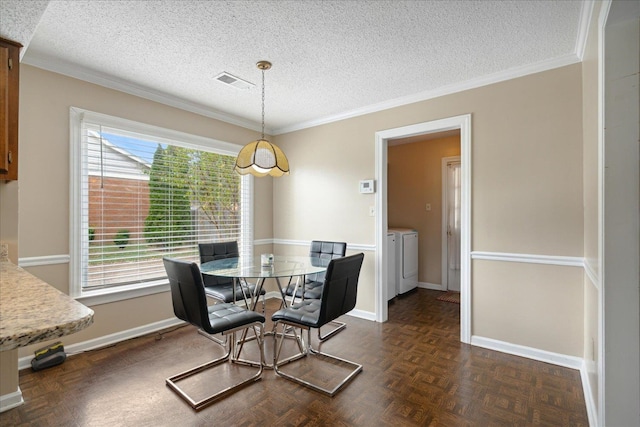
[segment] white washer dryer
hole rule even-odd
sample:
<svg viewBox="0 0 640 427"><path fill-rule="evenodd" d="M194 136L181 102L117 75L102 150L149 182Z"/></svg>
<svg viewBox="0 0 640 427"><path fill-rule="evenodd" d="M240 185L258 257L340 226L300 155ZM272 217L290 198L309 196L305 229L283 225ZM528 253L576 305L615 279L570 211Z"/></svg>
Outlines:
<svg viewBox="0 0 640 427"><path fill-rule="evenodd" d="M390 228L387 232L393 232L396 236L395 240L396 248L396 283L398 295L404 294L417 287L418 277L418 233L416 230L404 228Z"/></svg>

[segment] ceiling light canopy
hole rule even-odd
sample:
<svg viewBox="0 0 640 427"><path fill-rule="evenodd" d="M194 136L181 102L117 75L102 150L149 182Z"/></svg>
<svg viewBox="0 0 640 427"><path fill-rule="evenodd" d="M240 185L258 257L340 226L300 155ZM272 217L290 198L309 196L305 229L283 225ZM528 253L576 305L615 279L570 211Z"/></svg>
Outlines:
<svg viewBox="0 0 640 427"><path fill-rule="evenodd" d="M262 131L261 138L255 141L250 142L241 149L237 157L234 170L242 175L249 174L259 177L270 175L271 176L277 177L289 174L289 164L287 158L281 149L264 138L264 118L265 92L264 75L265 71L271 68L272 64L267 61L258 61L257 66L262 72Z"/></svg>

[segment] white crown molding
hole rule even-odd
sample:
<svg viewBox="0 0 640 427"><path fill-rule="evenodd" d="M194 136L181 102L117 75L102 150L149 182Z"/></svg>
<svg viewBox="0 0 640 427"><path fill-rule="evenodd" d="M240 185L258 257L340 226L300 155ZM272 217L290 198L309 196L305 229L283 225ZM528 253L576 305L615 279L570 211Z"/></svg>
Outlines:
<svg viewBox="0 0 640 427"><path fill-rule="evenodd" d="M208 107L151 89L102 73L52 58L32 53L21 62L25 64L67 76L115 90L190 112L255 131L261 131L261 124L226 113L214 110ZM264 129L269 133L270 129Z"/></svg>
<svg viewBox="0 0 640 427"><path fill-rule="evenodd" d="M595 2L592 0L584 0L582 4L581 9L580 19L578 27L578 34L576 40L575 53L581 63L584 57L584 54L586 47L589 30L589 26L594 9Z"/></svg>
<svg viewBox="0 0 640 427"><path fill-rule="evenodd" d="M379 103L345 112L276 129L265 129L269 135L278 135L381 111L434 98L480 87L540 72L573 64L581 61L581 57L576 54L570 54L555 58L509 69L485 76L396 99ZM225 113L154 90L92 70L52 58L32 53L22 61L25 64L133 95L170 106L256 131L261 131L260 124L243 118ZM589 29L582 29L586 6L584 6L581 20L580 35Z"/></svg>
<svg viewBox="0 0 640 427"><path fill-rule="evenodd" d="M485 76L423 92L375 104L335 115L325 117L273 130L272 135L278 135L347 119L427 100L485 86L496 83L573 64L580 62L580 58L575 54L571 54L509 69Z"/></svg>
<svg viewBox="0 0 640 427"><path fill-rule="evenodd" d="M537 264L558 265L565 266L584 267L584 259L580 257L557 256L547 255L537 255L529 254L509 253L487 252L479 251L471 251L471 259L484 260L529 263Z"/></svg>

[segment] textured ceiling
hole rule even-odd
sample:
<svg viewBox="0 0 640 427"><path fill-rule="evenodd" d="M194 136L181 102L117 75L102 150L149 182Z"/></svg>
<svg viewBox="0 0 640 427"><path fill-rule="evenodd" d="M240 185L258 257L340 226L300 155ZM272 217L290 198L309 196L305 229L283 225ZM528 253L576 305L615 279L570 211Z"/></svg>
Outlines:
<svg viewBox="0 0 640 427"><path fill-rule="evenodd" d="M271 133L279 133L427 98L579 61L585 18L582 0L500 1L204 1L32 1L0 0L0 36L23 42L23 62L253 128L259 128L261 75L254 63L265 58L274 64L266 74L266 126ZM214 80L223 71L256 84L253 89L239 90Z"/></svg>

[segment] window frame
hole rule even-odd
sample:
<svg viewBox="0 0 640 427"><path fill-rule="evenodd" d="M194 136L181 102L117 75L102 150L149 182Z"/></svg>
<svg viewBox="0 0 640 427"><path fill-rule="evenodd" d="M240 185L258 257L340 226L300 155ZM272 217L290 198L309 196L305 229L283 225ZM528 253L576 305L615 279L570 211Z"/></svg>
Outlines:
<svg viewBox="0 0 640 427"><path fill-rule="evenodd" d="M142 283L89 290L82 290L83 261L82 239L88 239L88 227L83 227L82 214L83 202L83 152L82 125L85 120L130 132L151 136L158 141L193 149L209 151L213 148L217 153L236 156L242 147L231 143L186 133L70 106L70 180L69 249L70 253L69 274L69 296L87 305L98 305L170 291L167 278ZM241 226L245 240L248 244L241 255L250 255L253 250L253 208L254 202L253 177L245 174L242 179L242 192L247 194L248 203L243 204Z"/></svg>

